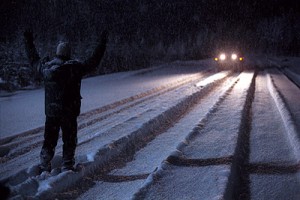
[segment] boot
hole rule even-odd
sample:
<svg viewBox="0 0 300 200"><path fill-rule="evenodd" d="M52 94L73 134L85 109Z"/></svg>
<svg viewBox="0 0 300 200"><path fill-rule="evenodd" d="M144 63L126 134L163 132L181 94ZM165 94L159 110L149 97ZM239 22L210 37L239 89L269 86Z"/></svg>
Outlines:
<svg viewBox="0 0 300 200"><path fill-rule="evenodd" d="M40 160L39 169L40 173L45 172L43 171L51 172L51 161L53 157L54 152L53 151L49 151L45 149L42 149L40 155Z"/></svg>
<svg viewBox="0 0 300 200"><path fill-rule="evenodd" d="M63 162L61 170L62 172L71 170L73 171L75 170L74 166L75 162L75 159L73 158L69 159L63 158Z"/></svg>
<svg viewBox="0 0 300 200"><path fill-rule="evenodd" d="M45 171L50 173L51 171L51 163L49 162L47 163L40 163L39 166L39 174L41 174L41 173L45 172Z"/></svg>

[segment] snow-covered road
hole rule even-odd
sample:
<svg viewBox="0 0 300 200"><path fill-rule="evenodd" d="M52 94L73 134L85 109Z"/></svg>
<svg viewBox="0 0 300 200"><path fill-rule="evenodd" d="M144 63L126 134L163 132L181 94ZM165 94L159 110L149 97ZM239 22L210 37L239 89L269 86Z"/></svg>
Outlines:
<svg viewBox="0 0 300 200"><path fill-rule="evenodd" d="M33 197L39 199L51 198L64 199L217 199L300 199L300 102L300 89L290 79L297 79L297 74L289 79L277 68L257 71L251 70L241 72L215 71L210 61L188 61L174 63L149 70L122 73L88 79L83 81L83 112L79 118L78 147L76 151L76 162L80 164L77 172L69 172L59 173L62 144L59 140L51 174L37 175L37 167L43 136L43 120L33 125L20 121L19 131L7 131L0 141L1 159L0 175L2 180L12 188L12 197L19 198ZM25 92L11 97L1 98L1 107L20 102L19 98L29 95ZM1 131L7 129L11 126L8 122L6 127L1 127ZM42 91L30 91L40 96ZM26 97L29 105L32 97ZM15 137L6 135L20 133ZM43 109L41 105L33 109ZM17 127L19 117L14 122Z"/></svg>

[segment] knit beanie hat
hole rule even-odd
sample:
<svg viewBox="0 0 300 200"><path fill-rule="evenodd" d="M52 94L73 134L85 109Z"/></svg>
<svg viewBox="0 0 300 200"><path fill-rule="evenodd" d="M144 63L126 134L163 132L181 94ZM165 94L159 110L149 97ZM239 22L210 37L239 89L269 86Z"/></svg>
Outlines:
<svg viewBox="0 0 300 200"><path fill-rule="evenodd" d="M71 54L71 50L70 46L68 42L60 42L57 47L56 54L58 56L60 56L66 58L70 58Z"/></svg>

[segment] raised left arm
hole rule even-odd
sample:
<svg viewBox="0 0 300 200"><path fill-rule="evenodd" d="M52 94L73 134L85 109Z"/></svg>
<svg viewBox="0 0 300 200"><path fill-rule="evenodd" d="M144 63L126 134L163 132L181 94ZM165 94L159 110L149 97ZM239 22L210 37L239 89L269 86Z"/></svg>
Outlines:
<svg viewBox="0 0 300 200"><path fill-rule="evenodd" d="M100 62L104 55L106 49L106 45L108 40L108 33L105 31L101 34L100 41L94 51L91 57L84 62L84 66L85 64L83 71L83 75L84 75L91 72L97 68Z"/></svg>

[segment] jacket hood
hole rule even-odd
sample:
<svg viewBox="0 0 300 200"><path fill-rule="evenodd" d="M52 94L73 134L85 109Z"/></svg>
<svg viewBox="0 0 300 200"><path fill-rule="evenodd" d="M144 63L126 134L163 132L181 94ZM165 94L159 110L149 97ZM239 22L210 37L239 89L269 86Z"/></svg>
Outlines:
<svg viewBox="0 0 300 200"><path fill-rule="evenodd" d="M58 44L56 51L56 55L60 57L62 57L66 59L70 59L71 55L71 48L69 43L67 42L62 42Z"/></svg>

